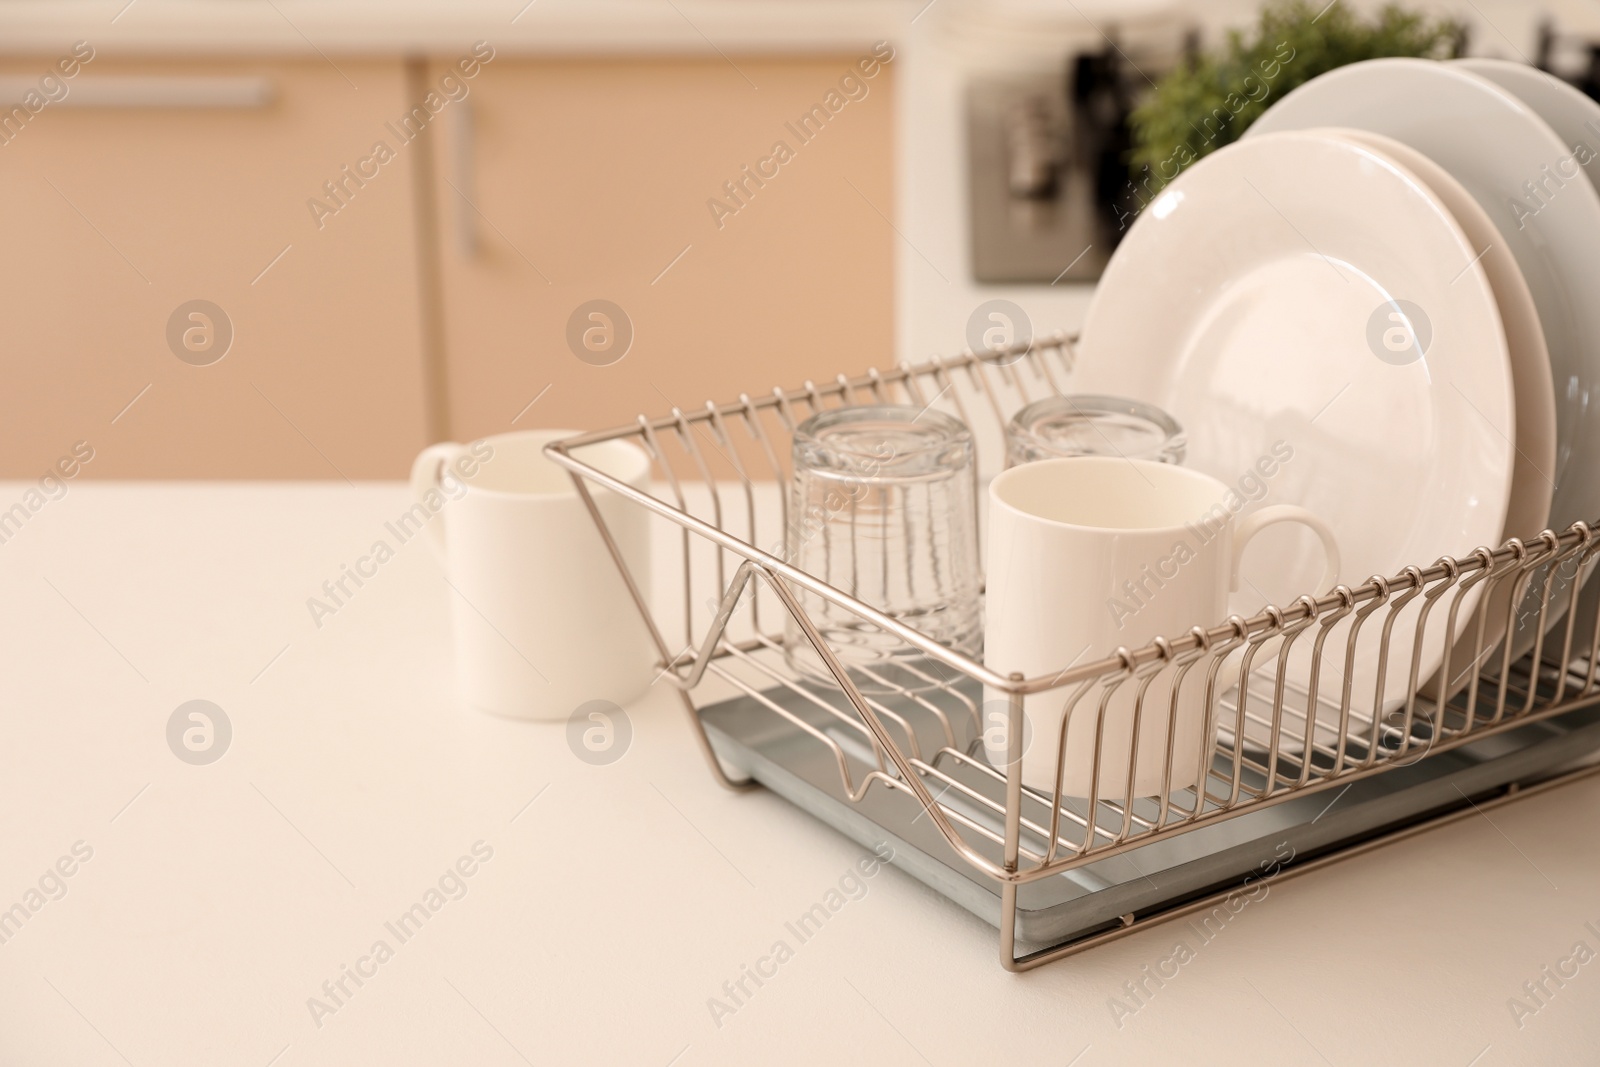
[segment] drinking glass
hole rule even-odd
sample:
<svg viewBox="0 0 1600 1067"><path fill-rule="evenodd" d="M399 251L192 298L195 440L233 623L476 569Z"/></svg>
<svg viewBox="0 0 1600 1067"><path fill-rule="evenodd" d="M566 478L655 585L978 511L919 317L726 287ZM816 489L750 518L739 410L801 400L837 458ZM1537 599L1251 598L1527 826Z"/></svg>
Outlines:
<svg viewBox="0 0 1600 1067"><path fill-rule="evenodd" d="M1007 467L1044 459L1091 455L1143 459L1182 465L1187 450L1184 431L1172 416L1150 404L1132 399L1098 395L1054 396L1029 404L1016 414L1007 427Z"/></svg>
<svg viewBox="0 0 1600 1067"><path fill-rule="evenodd" d="M975 654L981 641L980 570L977 551L976 472L973 435L960 420L932 409L891 405L865 405L821 411L801 424L795 432L786 547L786 561L953 649ZM922 652L810 591L795 589L803 608L863 693L918 691L938 687L942 674ZM838 684L794 620L788 619L784 638L789 665L809 681Z"/></svg>

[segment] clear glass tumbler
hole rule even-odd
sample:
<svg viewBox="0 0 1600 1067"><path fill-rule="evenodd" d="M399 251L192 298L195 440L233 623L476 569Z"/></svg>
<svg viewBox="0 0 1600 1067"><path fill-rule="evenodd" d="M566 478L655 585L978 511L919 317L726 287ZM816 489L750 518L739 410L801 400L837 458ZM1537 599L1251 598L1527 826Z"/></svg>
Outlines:
<svg viewBox="0 0 1600 1067"><path fill-rule="evenodd" d="M1152 405L1132 399L1099 395L1054 396L1029 404L1015 415L1007 428L1007 467L1044 459L1091 455L1144 459L1181 465L1186 455L1186 440L1183 429L1172 416Z"/></svg>
<svg viewBox="0 0 1600 1067"><path fill-rule="evenodd" d="M975 654L981 642L980 569L977 547L976 471L973 435L960 420L931 409L886 404L833 409L814 415L795 430L786 548L786 561L953 649ZM927 662L923 653L812 592L796 589L803 608L864 694L936 688L948 670ZM784 642L790 666L809 680L836 686L834 678L797 624L789 618Z"/></svg>

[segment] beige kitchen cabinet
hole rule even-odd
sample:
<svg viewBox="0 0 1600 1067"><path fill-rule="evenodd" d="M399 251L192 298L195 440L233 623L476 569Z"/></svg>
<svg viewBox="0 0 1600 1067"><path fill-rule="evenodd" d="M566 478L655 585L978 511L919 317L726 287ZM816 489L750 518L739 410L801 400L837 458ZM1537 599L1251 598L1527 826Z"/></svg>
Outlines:
<svg viewBox="0 0 1600 1067"><path fill-rule="evenodd" d="M441 110L435 145L441 345L449 431L457 439L534 426L594 428L656 413L893 362L892 189L893 62L874 65L871 79L857 68L858 55L784 58L557 60L501 55L480 69L465 99ZM620 307L631 325L632 341L621 360L605 364L617 347L581 360L569 342L569 321L580 306L599 299ZM581 341L586 330L602 349L625 329L623 323L583 316L571 331ZM433 64L428 81L438 83L451 69L444 61Z"/></svg>
<svg viewBox="0 0 1600 1067"><path fill-rule="evenodd" d="M343 177L388 134L385 125L408 109L407 67L401 59L313 58L121 61L97 56L67 82L67 96L8 126L0 151L0 197L6 254L0 259L4 384L0 397L0 477L35 478L82 440L94 451L83 477L278 478L399 477L428 437L413 148L395 145L396 157L359 186ZM202 299L221 308L232 329L231 347L214 363L224 323L183 316L174 335L199 350L180 360L169 341L169 320L180 305ZM0 72L10 94L52 70L56 55L6 58ZM340 210L319 217L308 206L330 180L346 182Z"/></svg>

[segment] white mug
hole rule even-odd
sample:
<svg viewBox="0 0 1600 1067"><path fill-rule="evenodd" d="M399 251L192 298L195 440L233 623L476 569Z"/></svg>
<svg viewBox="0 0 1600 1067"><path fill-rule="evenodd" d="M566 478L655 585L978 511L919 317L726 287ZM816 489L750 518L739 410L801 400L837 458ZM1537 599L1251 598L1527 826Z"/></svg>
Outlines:
<svg viewBox="0 0 1600 1067"><path fill-rule="evenodd" d="M1229 591L1237 589L1240 558L1250 539L1270 524L1299 522L1317 533L1328 562L1317 589L1324 592L1336 583L1340 556L1332 530L1310 512L1291 505L1267 506L1235 520L1226 485L1202 472L1162 463L1106 457L1080 457L1040 461L1012 468L994 478L989 491L989 530L986 548L985 665L996 672L1035 678L1146 645L1155 637L1180 638L1196 625L1214 626L1227 615ZM1022 783L1047 793L1055 790L1061 726L1075 684L1025 697ZM1164 670L1146 692L1132 785L1134 797L1158 795L1167 772L1171 670ZM1127 794L1137 685L1128 681L1118 689L1105 710L1097 798L1120 801ZM1100 692L1098 685L1085 694L1071 714L1062 770L1062 797L1090 795ZM1206 717L1203 678L1190 673L1180 696L1170 786L1174 790L1195 785ZM1007 767L1005 693L986 692L984 746L994 767Z"/></svg>
<svg viewBox="0 0 1600 1067"><path fill-rule="evenodd" d="M468 703L499 716L564 721L584 702L600 698L624 705L640 696L651 682L656 655L639 612L568 472L543 456L542 446L578 431L534 430L493 436L470 444L440 443L425 449L414 462L410 486L419 506L436 514L425 526L451 589L457 692ZM592 483L589 489L640 590L649 590L649 543L645 510ZM648 456L634 445L614 440L584 449L584 458L605 473L644 490L651 470Z"/></svg>

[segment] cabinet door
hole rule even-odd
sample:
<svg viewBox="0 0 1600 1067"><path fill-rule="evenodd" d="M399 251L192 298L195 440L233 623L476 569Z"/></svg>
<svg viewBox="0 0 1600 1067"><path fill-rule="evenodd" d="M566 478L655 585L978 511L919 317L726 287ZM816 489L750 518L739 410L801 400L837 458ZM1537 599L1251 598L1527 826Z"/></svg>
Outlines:
<svg viewBox="0 0 1600 1067"><path fill-rule="evenodd" d="M789 59L533 60L500 55L469 82L470 96L440 113L437 193L450 428L459 439L533 425L593 429L668 410L893 363L892 63L862 78L854 56ZM600 366L618 350L604 350L629 323L632 343L621 361ZM601 311L573 316L580 307L598 299L622 308L627 324ZM786 162L773 159L779 141L789 149Z"/></svg>
<svg viewBox="0 0 1600 1067"><path fill-rule="evenodd" d="M400 478L426 438L413 165L405 147L360 188L343 176L389 134L383 124L407 110L406 72L401 60L121 61L99 56L66 81L67 97L10 126L0 147L0 192L7 254L0 261L5 390L0 395L0 476L34 478L82 439L94 450L83 476L178 478ZM58 57L6 58L0 69L10 93L48 73ZM316 218L307 201L329 198L323 183L345 180L339 211Z"/></svg>

